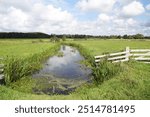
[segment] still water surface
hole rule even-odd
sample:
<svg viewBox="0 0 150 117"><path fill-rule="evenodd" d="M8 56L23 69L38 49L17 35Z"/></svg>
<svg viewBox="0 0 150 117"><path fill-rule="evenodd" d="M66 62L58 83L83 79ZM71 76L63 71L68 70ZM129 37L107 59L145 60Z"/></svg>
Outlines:
<svg viewBox="0 0 150 117"><path fill-rule="evenodd" d="M56 88L57 90L59 89L67 92L67 90L76 89L74 88L81 84L87 82L88 82L91 75L91 69L88 68L84 65L79 63L83 60L84 60L84 57L81 55L80 54L78 50L72 47L68 46L61 46L60 50L59 52L61 56L55 56L48 58L48 60L43 64L43 68L39 71L34 74L33 73L33 78L37 78L37 79L41 78L45 81L43 85L47 85L47 87L44 89L47 91L53 90L54 93L54 83ZM53 86L53 87L48 89L48 86L52 86L52 85L49 84L53 84ZM39 82L42 86L43 81ZM58 90L57 92L59 92Z"/></svg>

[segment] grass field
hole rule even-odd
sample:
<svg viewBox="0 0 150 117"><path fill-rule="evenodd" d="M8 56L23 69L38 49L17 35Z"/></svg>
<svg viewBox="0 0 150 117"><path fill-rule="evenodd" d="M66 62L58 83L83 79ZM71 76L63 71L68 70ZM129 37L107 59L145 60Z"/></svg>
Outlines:
<svg viewBox="0 0 150 117"><path fill-rule="evenodd" d="M150 99L150 65L136 62L127 62L129 63L124 63L122 64L123 68L123 71L116 75L112 78L104 82L100 85L94 85L96 84L90 85L85 85L79 88L73 93L67 96L61 95L47 96L49 95L35 95L27 91L26 93L22 91L21 90L25 89L31 85L35 85L27 79L25 79L25 81L27 85L25 86L21 86L21 81L19 81L14 85L18 85L18 88L14 89L13 90L11 86L0 86L0 99L43 99L97 99ZM150 48L150 41L132 40L91 40L89 41L69 41L66 43L74 43L82 45L85 49L89 51L92 56L97 55L108 52L116 52L122 50L124 50L127 45L131 48ZM55 46L55 44L48 42L48 40L42 42L39 40L12 40L14 41L6 40L0 40L0 56L4 57L7 55L14 55L18 57L23 56L27 57L31 55L32 54L38 53L51 47Z"/></svg>
<svg viewBox="0 0 150 117"><path fill-rule="evenodd" d="M35 54L43 51L47 49L51 46L53 46L56 44L52 43L46 43L50 41L46 40L45 42L45 40L41 42L41 40L33 40L35 39L31 40L28 39L24 40L26 39L22 40L23 39L19 40L13 39L15 40L0 40L0 57L11 56L13 55L17 57L24 57L32 55L30 54Z"/></svg>
<svg viewBox="0 0 150 117"><path fill-rule="evenodd" d="M141 49L139 48L143 49L146 48L150 48L150 41L148 40L92 40L88 41L73 41L73 43L81 44L83 46L89 50L92 55L98 55L100 54L110 52L108 53L114 52L118 52L122 50L125 50L126 46L128 46L133 49L136 48Z"/></svg>
<svg viewBox="0 0 150 117"><path fill-rule="evenodd" d="M49 57L50 56L54 55L58 50L59 48L59 44L50 43L49 40L29 40L25 39L27 40L1 40L0 43L1 48L0 57L4 58L4 59L3 63L5 64L4 70L5 78L5 82L7 85L11 83L9 82L13 82L16 81L21 78L31 74L42 67L41 65L42 61Z"/></svg>

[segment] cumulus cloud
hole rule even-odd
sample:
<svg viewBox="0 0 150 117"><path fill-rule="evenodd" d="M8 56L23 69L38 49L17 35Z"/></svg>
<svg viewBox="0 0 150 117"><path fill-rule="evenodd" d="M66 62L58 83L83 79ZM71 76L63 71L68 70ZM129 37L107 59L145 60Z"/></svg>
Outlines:
<svg viewBox="0 0 150 117"><path fill-rule="evenodd" d="M101 23L101 19L100 21L99 19L95 26L97 31L95 32L98 32L104 35L108 35L107 34L111 35L115 34L116 35L133 34L136 34L136 32L140 32L140 31L136 29L138 29L142 30L139 27L140 24L135 20L132 18L119 18L116 16L112 16L108 18L110 19L106 21Z"/></svg>
<svg viewBox="0 0 150 117"><path fill-rule="evenodd" d="M131 18L127 19L127 24L132 27L133 25L133 27L137 25L138 25L137 21Z"/></svg>
<svg viewBox="0 0 150 117"><path fill-rule="evenodd" d="M43 0L9 0L11 1L5 0L0 0L0 31L17 31L28 32L32 31L34 32L38 31L39 32L62 34L64 33L69 34L80 34L103 35L110 35L114 34L118 35L119 34L123 35L124 34L130 34L141 33L145 34L150 35L149 32L150 32L149 23L145 26L146 25L141 25L139 21L133 16L141 15L144 11L143 5L139 2L134 0L78 0L77 4L76 4L74 9L79 8L84 14L89 15L90 15L91 11L96 12L97 15L91 20L85 18L84 20L80 20L78 16L79 12L69 12L69 9L63 10L60 6L55 4L58 3L54 0L50 0L50 2ZM115 6L119 4L117 3L122 4L119 6ZM148 11L148 6L147 4L146 8ZM83 12L86 11L85 13Z"/></svg>
<svg viewBox="0 0 150 117"><path fill-rule="evenodd" d="M129 4L134 1L136 1L134 0L116 0L117 2L123 5L125 5ZM139 0L135 0L137 1L139 1Z"/></svg>
<svg viewBox="0 0 150 117"><path fill-rule="evenodd" d="M150 5L149 3L146 7L147 10L150 10Z"/></svg>
<svg viewBox="0 0 150 117"><path fill-rule="evenodd" d="M37 26L36 25L37 29L35 30L40 31L41 31L41 30L48 33L64 33L68 32L66 31L71 32L69 31L72 26L76 24L76 22L73 16L69 12L61 10L61 8L56 8L51 5L48 5L46 6L42 4L35 4L33 7L33 8L32 12L31 12L35 22L36 22Z"/></svg>
<svg viewBox="0 0 150 117"><path fill-rule="evenodd" d="M0 8L6 10L8 8L12 7L23 10L24 11L30 11L32 8L33 4L38 3L36 2L41 3L42 3L42 0L22 0L24 1L20 0L0 0Z"/></svg>
<svg viewBox="0 0 150 117"><path fill-rule="evenodd" d="M37 2L33 0L26 0L21 2L22 6L23 4L29 8L30 8L30 1L34 2L34 5L33 3L32 8L27 10L23 8L20 4L19 0L14 0L18 3L16 4L12 2L8 2L8 3L3 0L1 6L2 4L6 6L7 6L4 11L3 7L0 8L0 20L1 24L0 25L0 29L4 31L37 31L49 33L66 33L67 31L70 32L70 28L77 24L76 23L75 19L72 14L67 11L63 10L60 8L56 8L52 5L50 4L46 5L40 2Z"/></svg>
<svg viewBox="0 0 150 117"><path fill-rule="evenodd" d="M105 22L107 22L112 18L106 14L99 14L98 19L99 20Z"/></svg>
<svg viewBox="0 0 150 117"><path fill-rule="evenodd" d="M123 7L122 12L123 15L127 17L131 17L136 16L142 14L145 10L143 6L140 2L134 1L133 2Z"/></svg>
<svg viewBox="0 0 150 117"><path fill-rule="evenodd" d="M19 29L21 31L26 30L26 28L28 24L29 16L21 10L13 7L11 7L8 9L7 10L5 14L0 14L0 21L1 23L0 28L4 29L4 31L15 30Z"/></svg>
<svg viewBox="0 0 150 117"><path fill-rule="evenodd" d="M88 11L95 10L101 12L110 12L110 11L112 8L115 2L115 0L79 0L78 4L77 2L77 7L81 9L83 11Z"/></svg>
<svg viewBox="0 0 150 117"><path fill-rule="evenodd" d="M63 11L59 8L56 8L51 5L35 4L33 7L33 9L31 13L32 13L32 16L39 18L39 19L47 21L56 23L61 22L65 22L63 21L67 22L71 22L69 21L73 20L73 16L69 13L67 11Z"/></svg>

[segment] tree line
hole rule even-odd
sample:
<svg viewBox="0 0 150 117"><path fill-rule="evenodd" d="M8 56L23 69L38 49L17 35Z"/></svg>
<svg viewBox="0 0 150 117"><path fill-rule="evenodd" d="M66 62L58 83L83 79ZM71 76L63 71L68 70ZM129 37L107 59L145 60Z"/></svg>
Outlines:
<svg viewBox="0 0 150 117"><path fill-rule="evenodd" d="M92 35L85 35L73 34L75 35L67 34L59 35L51 34L50 36L51 38L56 37L54 38L58 37L56 38L62 38L67 37L65 38L79 39L86 39L90 38L105 39L150 39L150 36L145 36L142 34L129 35L125 34L127 35L109 35L111 36L103 35L94 36Z"/></svg>
<svg viewBox="0 0 150 117"><path fill-rule="evenodd" d="M143 34L127 35L128 34L124 35L109 35L111 36L104 35L92 36L94 35L89 35L73 34L60 34L62 35L51 34L51 35L39 32L21 33L23 32L0 32L0 39L9 38L23 38L21 39L27 38L25 39L32 38L48 38L61 39L59 38L63 39L67 38L76 39L85 39L85 40L90 38L103 39L150 39L150 36L144 36Z"/></svg>
<svg viewBox="0 0 150 117"><path fill-rule="evenodd" d="M50 35L43 33L37 32L31 33L33 32L29 33L15 32L0 32L0 36L1 40L3 38L27 38L25 39L32 38L49 38L50 36Z"/></svg>

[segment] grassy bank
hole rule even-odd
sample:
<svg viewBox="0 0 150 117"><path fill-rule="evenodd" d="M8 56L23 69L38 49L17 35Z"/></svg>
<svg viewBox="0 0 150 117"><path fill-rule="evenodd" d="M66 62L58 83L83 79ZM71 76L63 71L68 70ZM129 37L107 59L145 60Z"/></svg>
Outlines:
<svg viewBox="0 0 150 117"><path fill-rule="evenodd" d="M122 70L116 74L113 74L113 73L117 71L111 72L112 76L107 75L107 80L104 80L103 83L96 84L90 85L85 85L81 87L79 87L76 91L71 94L66 96L62 95L56 95L52 96L44 95L35 95L27 91L31 90L30 89L26 91L23 93L21 90L25 89L23 88L19 90L21 91L11 89L14 86L8 87L4 86L0 86L0 99L150 99L150 77L149 79L150 73L150 65L148 64L144 64L136 62L128 62L121 64L121 66ZM149 48L150 42L150 41L140 41L120 40L102 40L98 41L93 40L89 41L70 41L67 43L72 43L77 46L81 53L90 61L92 59L88 59L94 55L98 55L107 52L114 52L119 51L125 49L126 46L130 46L132 48ZM34 85L29 81L31 80L26 80L28 81L24 81L29 83L29 85ZM22 85L16 83L15 85L21 86ZM78 46L78 44L82 45L83 46ZM108 65L109 68L112 65ZM35 45L38 43L34 43ZM29 42L24 41L27 43ZM106 67L103 68L107 68L107 65ZM41 44L44 42L40 43Z"/></svg>
<svg viewBox="0 0 150 117"><path fill-rule="evenodd" d="M41 42L40 40L21 41L11 41L5 40L7 41L1 41L1 43L3 46L2 50L5 51L6 47L8 46L8 48L11 47L13 47L9 50L15 52L13 53L9 52L5 53L9 55L5 56L3 56L4 60L5 67L4 65L5 82L7 86L8 85L12 82L16 82L18 80L22 78L32 74L34 71L38 70L42 67L41 65L42 61L46 60L48 57L53 55L59 50L60 46L59 44L55 44L49 43L43 41ZM23 45L23 48L21 48L21 45ZM24 55L24 52L28 54ZM1 52L1 54L5 54L3 53ZM20 55L23 54L22 56ZM32 42L34 41L34 43ZM18 55L19 53L19 57ZM9 44L9 46L8 45Z"/></svg>
<svg viewBox="0 0 150 117"><path fill-rule="evenodd" d="M0 86L0 99L34 99L42 99L40 100L47 99L56 99L60 100L65 99L65 100L70 99L90 99L95 100L99 99L101 100L112 99L116 99L136 100L134 99L138 100L145 99L145 100L150 99L150 83L149 85L150 80L149 77L150 73L149 68L150 70L150 66L146 64L141 64L135 62L131 63L133 62L129 63L127 63L129 64L124 66L126 66L124 71L113 78L104 82L103 84L96 86L98 85L86 85L82 87L77 89L77 91L71 94L66 96L62 95L49 96L45 95L34 95L30 93L22 93L18 91L7 88L4 86Z"/></svg>
<svg viewBox="0 0 150 117"><path fill-rule="evenodd" d="M47 57L48 59L48 57L53 55L58 51L60 46L57 43L57 45L47 48L49 49L43 50L43 51L29 56L24 58L22 57L16 58L18 57L12 56L8 56L4 58L4 63L5 65L4 70L5 78L5 82L6 84L10 84L12 82L18 81L17 80L32 74L33 72L38 70L42 67L41 65L42 61L46 60Z"/></svg>

